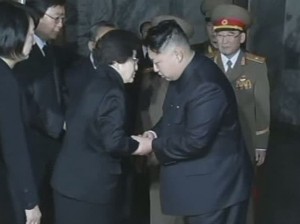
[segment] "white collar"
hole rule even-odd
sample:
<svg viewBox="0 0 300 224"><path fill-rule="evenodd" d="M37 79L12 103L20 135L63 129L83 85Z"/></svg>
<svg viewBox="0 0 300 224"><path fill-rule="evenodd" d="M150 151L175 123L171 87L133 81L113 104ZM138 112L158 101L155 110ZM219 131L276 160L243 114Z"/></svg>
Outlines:
<svg viewBox="0 0 300 224"><path fill-rule="evenodd" d="M45 54L43 50L43 47L47 44L46 41L42 40L41 38L36 35L34 35L34 38L37 45L44 56L45 56Z"/></svg>
<svg viewBox="0 0 300 224"><path fill-rule="evenodd" d="M96 64L95 66L94 58L92 53L90 53L90 58L89 56L90 60L90 61L94 69L97 69Z"/></svg>
<svg viewBox="0 0 300 224"><path fill-rule="evenodd" d="M232 63L232 68L234 67L241 51L240 49L230 58L229 58L223 54L221 52L221 57L224 69L225 69L226 72L227 70L227 66L228 68L227 62L230 60Z"/></svg>

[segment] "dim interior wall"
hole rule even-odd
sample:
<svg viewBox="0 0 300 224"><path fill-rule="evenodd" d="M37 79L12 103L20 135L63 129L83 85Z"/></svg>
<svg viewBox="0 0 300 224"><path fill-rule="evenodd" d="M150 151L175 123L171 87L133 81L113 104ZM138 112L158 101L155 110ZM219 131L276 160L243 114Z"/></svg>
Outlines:
<svg viewBox="0 0 300 224"><path fill-rule="evenodd" d="M251 0L250 8L251 12L254 17L254 22L249 35L249 49L253 52L265 56L267 59L271 89L271 101L272 119L273 123L284 123L296 127L300 126L300 67L300 5L298 0Z"/></svg>
<svg viewBox="0 0 300 224"><path fill-rule="evenodd" d="M204 22L204 18L200 11L201 0L187 0L189 1L181 0L132 0L67 0L67 7L68 21L66 25L66 29L65 34L68 42L75 43L78 45L80 54L84 55L88 55L87 44L88 39L87 34L90 26L97 21L103 20L107 20L116 24L120 28L127 29L138 33L138 26L144 21L149 20L155 16L165 14L175 15L183 18L195 26L195 34L190 43L197 43L204 42L207 38Z"/></svg>

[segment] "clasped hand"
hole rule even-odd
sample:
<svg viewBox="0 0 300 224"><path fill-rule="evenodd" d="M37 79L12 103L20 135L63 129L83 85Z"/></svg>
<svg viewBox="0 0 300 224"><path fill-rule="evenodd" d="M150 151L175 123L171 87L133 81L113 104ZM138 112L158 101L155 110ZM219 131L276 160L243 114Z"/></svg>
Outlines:
<svg viewBox="0 0 300 224"><path fill-rule="evenodd" d="M144 135L141 135L135 136L137 135L130 136L135 140L139 142L139 144L138 149L132 154L135 155L147 155L151 153L152 151L152 141L155 137L155 135L151 132L147 131L142 134Z"/></svg>

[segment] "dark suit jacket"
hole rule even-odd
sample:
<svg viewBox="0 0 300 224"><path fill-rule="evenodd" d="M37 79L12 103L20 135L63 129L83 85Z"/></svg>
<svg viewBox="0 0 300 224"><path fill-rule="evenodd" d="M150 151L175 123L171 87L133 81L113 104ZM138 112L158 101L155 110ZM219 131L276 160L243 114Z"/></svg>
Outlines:
<svg viewBox="0 0 300 224"><path fill-rule="evenodd" d="M32 50L28 59L16 65L14 69L18 81L26 95L26 99L30 110L30 122L34 129L37 129L44 134L56 139L62 133L63 119L63 107L62 84L61 72L54 52L55 50L53 46L49 44L47 56L44 56L38 46L36 44Z"/></svg>
<svg viewBox="0 0 300 224"><path fill-rule="evenodd" d="M8 178L13 191L19 196L19 202L24 209L32 209L37 203L37 192L34 180L25 134L23 119L21 111L21 105L20 94L18 84L11 70L4 61L0 60L0 137L1 144L0 147L0 170L8 170ZM6 181L0 180L1 184Z"/></svg>
<svg viewBox="0 0 300 224"><path fill-rule="evenodd" d="M242 201L248 198L251 184L251 164L242 139L238 119L236 101L232 87L220 69L209 59L196 53L194 58L177 81L170 82L168 91L163 108L163 116L155 129L159 137L154 140L152 145L158 159L162 165L161 170L161 193L162 209L164 213L174 215L197 215L221 209Z"/></svg>
<svg viewBox="0 0 300 224"><path fill-rule="evenodd" d="M17 79L22 90L25 95L26 107L23 112L26 116L26 132L28 141L30 148L30 153L32 158L34 171L40 189L44 191L50 183L49 179L52 172L54 162L58 153L61 148L61 139L63 135L63 128L64 118L63 105L62 82L60 68L54 53L55 49L50 44L46 56L44 56L38 46L34 45L32 50L28 59L18 64L14 69Z"/></svg>
<svg viewBox="0 0 300 224"><path fill-rule="evenodd" d="M87 87L81 97L76 107L68 111L67 118L67 130L62 150L57 159L52 180L52 186L60 193L69 197L84 201L96 203L113 203L118 195L118 191L119 183L122 171L121 166L121 162L122 158L130 155L138 148L138 143L125 135L124 126L126 111L125 107L124 84L119 74L113 68L108 67L98 68L98 74L91 79Z"/></svg>

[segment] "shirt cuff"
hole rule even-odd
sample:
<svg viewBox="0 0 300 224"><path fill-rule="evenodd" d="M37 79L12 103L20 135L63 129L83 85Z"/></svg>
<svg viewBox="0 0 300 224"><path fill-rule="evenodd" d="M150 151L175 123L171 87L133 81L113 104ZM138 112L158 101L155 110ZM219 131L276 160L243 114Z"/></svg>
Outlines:
<svg viewBox="0 0 300 224"><path fill-rule="evenodd" d="M153 131L151 130L146 131L149 132L153 134L154 138L157 138L158 137L156 133Z"/></svg>
<svg viewBox="0 0 300 224"><path fill-rule="evenodd" d="M257 148L256 147L256 151L267 151L267 149Z"/></svg>

